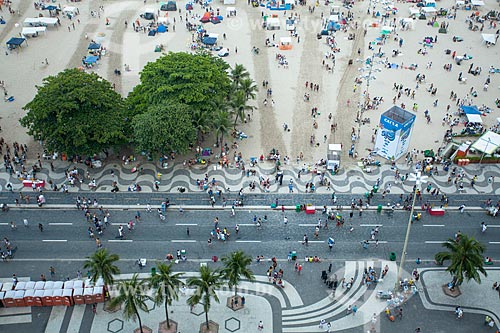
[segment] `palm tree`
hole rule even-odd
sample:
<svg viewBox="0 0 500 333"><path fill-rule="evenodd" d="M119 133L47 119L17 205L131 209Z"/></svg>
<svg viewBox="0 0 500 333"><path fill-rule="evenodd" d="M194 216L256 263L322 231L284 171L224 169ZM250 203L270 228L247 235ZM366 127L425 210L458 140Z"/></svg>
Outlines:
<svg viewBox="0 0 500 333"><path fill-rule="evenodd" d="M251 281L255 280L253 273L248 267L252 263L252 258L244 253L244 252L240 250L230 254L229 256L225 256L221 259L225 266L222 270L223 277L227 280L230 288L234 287L235 297L237 296L237 287L240 281L244 278Z"/></svg>
<svg viewBox="0 0 500 333"><path fill-rule="evenodd" d="M143 333L142 321L139 314L139 310L146 312L150 312L145 302L153 299L145 292L147 288L146 280L139 280L136 272L130 280L126 280L119 283L118 288L119 292L117 296L110 301L112 307L116 307L124 305L123 314L125 319L138 319L140 330L141 333Z"/></svg>
<svg viewBox="0 0 500 333"><path fill-rule="evenodd" d="M207 329L209 329L209 325L208 312L210 308L212 298L218 303L220 302L216 292L217 287L218 288L223 284L220 272L211 270L208 266L201 266L200 269L200 277L192 277L188 278L187 283L189 287L195 287L195 293L187 299L188 305L194 306L200 303L203 305L203 309L205 313L206 325Z"/></svg>
<svg viewBox="0 0 500 333"><path fill-rule="evenodd" d="M213 127L215 131L216 140L217 144L220 144L221 150L221 155L222 155L224 144L224 138L229 132L231 123L230 125L229 113L226 111L219 111L215 113L213 120Z"/></svg>
<svg viewBox="0 0 500 333"><path fill-rule="evenodd" d="M203 110L195 110L192 115L192 120L194 128L195 128L198 142L200 142L204 140L204 139L203 135L210 131L210 121L209 112L207 112Z"/></svg>
<svg viewBox="0 0 500 333"><path fill-rule="evenodd" d="M179 278L184 274L182 273L172 273L172 264L158 263L157 268L156 274L152 275L149 280L150 286L157 289L154 296L154 301L156 305L161 305L161 303L164 303L166 317L167 327L170 328L170 324L168 312L168 305L171 305L173 300L178 300L178 293L179 286L183 284Z"/></svg>
<svg viewBox="0 0 500 333"><path fill-rule="evenodd" d="M435 256L435 261L442 263L443 261L450 260L450 264L446 269L453 277L452 282L453 286L462 284L464 277L467 281L474 280L479 283L481 283L481 277L479 272L487 277L487 273L483 267L484 263L484 259L483 254L485 250L485 246L473 238L463 234L455 239L449 239L441 245L449 251L438 252Z"/></svg>
<svg viewBox="0 0 500 333"><path fill-rule="evenodd" d="M243 91L245 95L247 101L251 99L255 99L258 88L253 80L249 78L244 78L241 82L239 89Z"/></svg>
<svg viewBox="0 0 500 333"><path fill-rule="evenodd" d="M116 254L109 254L107 250L103 248L101 248L88 257L84 264L84 269L90 270L91 276L91 280L94 284L99 278L103 278L104 286L105 290L107 290L109 285L112 285L114 282L114 275L120 274L120 269L114 263L119 260L119 256Z"/></svg>
<svg viewBox="0 0 500 333"><path fill-rule="evenodd" d="M238 120L239 119L244 120L246 111L253 111L254 107L247 104L247 101L244 92L240 90L237 90L232 96L231 101L230 99L229 104L235 116L234 123L234 127L236 127L236 124Z"/></svg>
<svg viewBox="0 0 500 333"><path fill-rule="evenodd" d="M249 73L243 65L239 64L235 64L235 66L231 71L229 76L230 76L232 82L233 88L237 89L240 86L243 79L249 78L250 74Z"/></svg>

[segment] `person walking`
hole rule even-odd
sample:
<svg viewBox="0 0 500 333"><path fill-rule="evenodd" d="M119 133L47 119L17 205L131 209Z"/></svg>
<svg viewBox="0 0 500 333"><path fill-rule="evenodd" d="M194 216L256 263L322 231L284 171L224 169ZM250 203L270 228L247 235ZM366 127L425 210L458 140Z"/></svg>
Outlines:
<svg viewBox="0 0 500 333"><path fill-rule="evenodd" d="M52 279L54 279L55 275L55 268L52 266L50 266L49 269L50 274Z"/></svg>
<svg viewBox="0 0 500 333"><path fill-rule="evenodd" d="M261 321L259 321L258 328L259 331L263 331L264 327L263 322Z"/></svg>
<svg viewBox="0 0 500 333"><path fill-rule="evenodd" d="M29 223L27 219L23 219L23 223L26 228L30 227L29 226Z"/></svg>
<svg viewBox="0 0 500 333"><path fill-rule="evenodd" d="M39 222L38 227L41 233L42 231L43 233L43 226L41 222L40 224Z"/></svg>

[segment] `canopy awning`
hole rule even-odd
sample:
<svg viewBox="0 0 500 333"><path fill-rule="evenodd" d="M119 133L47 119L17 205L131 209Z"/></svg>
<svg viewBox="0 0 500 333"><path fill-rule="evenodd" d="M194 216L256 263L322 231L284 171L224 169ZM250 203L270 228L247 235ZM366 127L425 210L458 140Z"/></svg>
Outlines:
<svg viewBox="0 0 500 333"><path fill-rule="evenodd" d="M410 7L409 10L410 15L415 15L420 13L420 10L419 9L414 7Z"/></svg>
<svg viewBox="0 0 500 333"><path fill-rule="evenodd" d="M484 34L483 32L482 37L484 42L487 42L492 44L496 44L496 38L495 34Z"/></svg>
<svg viewBox="0 0 500 333"><path fill-rule="evenodd" d="M217 38L213 37L205 37L202 39L202 43L206 45L213 45L217 42Z"/></svg>
<svg viewBox="0 0 500 333"><path fill-rule="evenodd" d="M227 7L226 10L226 12L235 12L236 10L236 8L234 7Z"/></svg>
<svg viewBox="0 0 500 333"><path fill-rule="evenodd" d="M168 17L158 17L157 21L159 25L160 24L168 25L169 22Z"/></svg>
<svg viewBox="0 0 500 333"><path fill-rule="evenodd" d="M466 114L471 114L480 115L482 114L477 107L478 106L461 106L462 111Z"/></svg>
<svg viewBox="0 0 500 333"><path fill-rule="evenodd" d="M13 37L8 41L6 43L7 45L16 47L17 46L21 46L26 40L26 38L14 37Z"/></svg>
<svg viewBox="0 0 500 333"><path fill-rule="evenodd" d="M63 13L75 13L77 12L77 8L72 6L68 6L63 8Z"/></svg>
<svg viewBox="0 0 500 333"><path fill-rule="evenodd" d="M39 26L40 24L40 19L38 18L26 18L23 23L24 26Z"/></svg>
<svg viewBox="0 0 500 333"><path fill-rule="evenodd" d="M482 120L480 115L476 114L466 114L467 118L468 121L472 123L478 123L482 124Z"/></svg>
<svg viewBox="0 0 500 333"><path fill-rule="evenodd" d="M88 64L92 64L97 63L98 59L98 56L87 56L84 60L85 63Z"/></svg>
<svg viewBox="0 0 500 333"><path fill-rule="evenodd" d="M51 5L47 5L49 6L45 6L44 5L43 10L47 10L51 11L53 10L57 10L57 6Z"/></svg>
<svg viewBox="0 0 500 333"><path fill-rule="evenodd" d="M426 13L436 13L437 11L435 7L422 7L422 11Z"/></svg>
<svg viewBox="0 0 500 333"><path fill-rule="evenodd" d="M484 1L480 0L472 0L471 3L474 6L483 6L485 5Z"/></svg>
<svg viewBox="0 0 500 333"><path fill-rule="evenodd" d="M393 31L393 27L388 26L384 26L381 30L381 33L384 34L389 34Z"/></svg>
<svg viewBox="0 0 500 333"><path fill-rule="evenodd" d="M100 49L101 45L102 44L96 43L90 43L88 47L88 50L95 50Z"/></svg>
<svg viewBox="0 0 500 333"><path fill-rule="evenodd" d="M486 154L492 154L499 148L500 144L500 135L495 133L491 131L488 131L480 137L477 141L473 143L471 147L478 151L482 152Z"/></svg>
<svg viewBox="0 0 500 333"><path fill-rule="evenodd" d="M38 18L38 19L42 26L43 25L52 25L54 26L58 24L58 22L57 18L42 17Z"/></svg>
<svg viewBox="0 0 500 333"><path fill-rule="evenodd" d="M292 42L292 41L291 37L280 37L280 43L283 44L291 44Z"/></svg>
<svg viewBox="0 0 500 333"><path fill-rule="evenodd" d="M46 27L24 27L22 30L21 34L24 36L32 36L36 35L40 32L46 33Z"/></svg>

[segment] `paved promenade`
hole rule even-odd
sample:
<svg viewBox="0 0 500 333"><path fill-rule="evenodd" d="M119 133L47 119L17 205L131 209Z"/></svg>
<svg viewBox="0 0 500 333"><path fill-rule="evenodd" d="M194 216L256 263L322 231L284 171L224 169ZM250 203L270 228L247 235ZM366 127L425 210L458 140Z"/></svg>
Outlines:
<svg viewBox="0 0 500 333"><path fill-rule="evenodd" d="M199 192L204 190L197 185L197 180L203 180L206 174L210 181L215 178L219 188L225 190L238 191L243 188L244 192L264 193L266 191L259 185L259 176L263 179L270 178L271 184L268 193L288 193L290 180L292 180L294 193L306 193L306 184L313 182L316 187L316 193L364 193L370 190L376 182L380 179L379 189L384 189L390 184L391 193L395 194L411 192L414 183L410 181L403 182L395 177L395 168L385 164L380 167L374 167L371 173L364 172L360 167L354 166L343 169L336 175L326 174L326 178L330 181L331 186L317 186L321 176L313 172L314 168L309 172L307 167L293 163L283 168L283 183L281 187L275 180L276 170L273 163L263 162L250 169L255 170L255 175L244 174L239 169L231 168L221 168L214 165L203 169L187 168L180 164L176 164L165 169L161 169L152 163L141 164L142 173L131 171L134 165L125 165L110 163L99 169L89 169L83 164L75 164L59 161L54 161L56 171L51 171L45 168L37 174L37 178L52 182L60 188L63 184L67 184L69 192L84 191L91 191L89 184L93 177L96 181L97 187L93 191L102 192L109 192L112 187L112 183L116 181L120 191L127 191L130 185L139 184L144 192L155 192L155 182L159 181L159 192L177 192L180 186L191 192ZM494 165L470 165L465 167L457 167L457 172L463 171L465 175L462 191L454 181L448 182L449 172L440 171L438 175L434 174L424 180L424 185L428 182L439 189L443 193L483 194L488 193L500 194L500 186L496 180L500 174L498 166ZM5 172L0 172L0 189L4 189L9 182L15 191L23 189L22 180ZM76 182L74 186L70 185L64 171L77 168L79 176L84 178L82 182ZM401 176L415 172L414 166L396 165ZM258 186L251 192L249 185L254 180ZM473 188L470 184L475 175L477 179ZM23 188L30 192L31 188ZM51 188L47 185L47 191Z"/></svg>

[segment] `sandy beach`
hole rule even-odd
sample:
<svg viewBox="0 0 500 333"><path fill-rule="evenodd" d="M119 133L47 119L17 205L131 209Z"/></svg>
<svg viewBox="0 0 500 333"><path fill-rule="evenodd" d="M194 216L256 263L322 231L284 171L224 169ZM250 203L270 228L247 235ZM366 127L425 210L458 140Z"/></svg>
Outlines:
<svg viewBox="0 0 500 333"><path fill-rule="evenodd" d="M294 12L272 11L263 7L254 8L245 2L236 2L237 16L225 17L221 24L203 24L207 32L220 34L218 45L230 49L230 55L224 59L231 65L244 64L260 89L253 105L257 107L246 123L237 127L249 136L238 142L238 150L246 158L261 156L274 148L294 162L301 152L307 164L326 158L327 143L342 143L344 148L343 165L353 165L357 161L347 157L353 127L358 137L356 143L358 158L366 156L373 147L372 136L379 123L380 114L393 105L393 99L398 93L392 88L395 83L415 91L415 100L404 94L396 101L396 105L405 104L407 110L412 111L413 102L419 105L410 149L437 149L442 146L443 135L448 126L443 126L442 120L446 113L454 114L457 110L456 102L448 99L452 90L458 98L479 106L486 105L493 111L482 119L487 128L495 125L498 112L493 101L499 96L500 74L491 74L488 91L482 90L490 67L500 68L499 46L486 47L480 33L495 34L498 29L485 22L483 32L469 30L466 19L473 11L456 10L456 18L438 16L437 23L449 23L448 34L441 34L425 20L414 19L409 30L402 30L400 20L409 16L410 3L371 2L375 12L385 13L385 7L398 9L386 19L366 13L371 3L364 1L355 4L345 32L335 32L336 49L334 71L328 71L322 64L329 49L324 35L320 40L316 36L322 25L322 17L329 17L331 4L319 3L312 13L308 10L313 3L295 7ZM3 10L6 25L0 25L0 39L4 46L0 75L10 96L15 96L15 101L2 103L1 119L2 135L8 142L26 143L34 151L42 151L42 147L25 133L18 121L25 113L21 108L32 99L43 78L68 68L80 66L82 57L87 54L87 45L92 39L101 42L107 53L92 70L116 85L116 89L125 97L139 81L139 72L145 64L158 58L162 54L153 50L162 43L165 52L190 51L192 33L185 28L186 13L184 0L177 3L182 12L159 12L162 17L168 13L169 31L152 37L132 29L134 20L146 21L139 16L147 8L159 9L159 3L151 1L85 1L79 2L60 2L61 7L76 6L81 13L71 20L60 15L61 27L47 27L47 32L36 38L28 38L28 45L19 50L7 51L4 42L20 33L24 19L49 12L34 9L33 3L13 1L14 16ZM266 47L265 40L291 36L285 28L285 18L290 15L297 17L297 36L292 38L293 49L281 51L276 47ZM360 125L355 120L367 93L371 97L384 97L377 109L365 111L359 118L370 118L370 124ZM266 30L262 28L262 15L278 14L281 24L281 30ZM371 51L368 46L381 36L381 26L393 25L393 31L383 45L375 45ZM459 66L445 53L446 49L473 57ZM418 54L425 36L438 36L438 42L426 48L426 55ZM197 24L204 10L198 3L187 19ZM377 53L384 53L374 58L369 89L366 83L369 70L364 61ZM498 8L498 2L486 1L485 7L477 9L481 15ZM227 6L215 1L211 6L225 16ZM471 63L483 70L477 77L467 72ZM436 6L450 9L455 4L450 0L442 0ZM278 65L277 54L285 56L289 66ZM318 92L305 87L305 81L320 85ZM426 79L416 88L416 74L425 74ZM268 81L273 96L267 96L262 81ZM459 71L467 78L466 84L457 82ZM354 79L363 75L362 84L354 88ZM438 90L434 95L427 91L431 84ZM402 54L392 58L393 49L400 49ZM442 66L453 63L452 71L446 71ZM463 38L463 42L453 42L454 35ZM398 64L398 69L388 68L387 63ZM430 124L424 116L426 109L431 117ZM318 109L316 117L311 116L312 107ZM259 55L252 52L253 46L260 48ZM348 10L335 3L346 16ZM121 70L122 75L114 75L115 68ZM411 63L418 66L415 70L408 69ZM304 93L311 95L309 101L304 100ZM330 130L333 123L338 124L335 131ZM353 40L348 39L348 34L356 34ZM472 97L471 91L477 91L477 97ZM463 122L454 129L463 129ZM332 59L326 59L327 64L332 64ZM286 122L289 132L282 127ZM125 72L125 65L131 68Z"/></svg>

